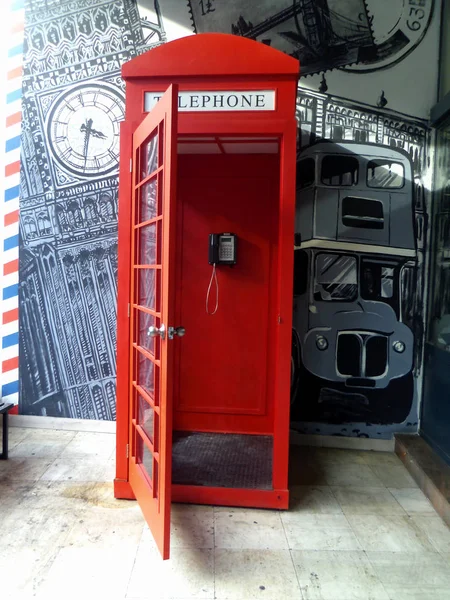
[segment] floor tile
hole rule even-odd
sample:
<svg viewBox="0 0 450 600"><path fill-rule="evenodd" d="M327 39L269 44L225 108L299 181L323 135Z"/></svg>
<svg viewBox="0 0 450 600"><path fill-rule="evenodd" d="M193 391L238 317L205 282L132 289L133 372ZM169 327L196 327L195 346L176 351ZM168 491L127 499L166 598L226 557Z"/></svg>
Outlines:
<svg viewBox="0 0 450 600"><path fill-rule="evenodd" d="M5 461L0 461L0 481L21 481L19 482L35 481L39 480L52 463L53 459L29 457L12 457Z"/></svg>
<svg viewBox="0 0 450 600"><path fill-rule="evenodd" d="M147 598L150 590L152 599L174 598L199 599L205 600L214 596L214 563L213 550L192 548L188 551L184 548L171 548L171 560L163 561L156 549L143 544L138 549L127 591L127 597Z"/></svg>
<svg viewBox="0 0 450 600"><path fill-rule="evenodd" d="M57 459L46 469L41 478L42 481L62 481L66 480L77 481L90 481L94 482L111 481L114 476L114 471L110 466L109 461L92 458L64 458L62 457Z"/></svg>
<svg viewBox="0 0 450 600"><path fill-rule="evenodd" d="M329 486L292 486L289 491L290 493L290 499L289 510L282 513L288 518L298 512L307 512L331 514L342 514L342 510L334 494Z"/></svg>
<svg viewBox="0 0 450 600"><path fill-rule="evenodd" d="M393 516L381 515L347 515L350 524L356 536L360 542L364 550L369 551L385 551L410 553L430 551L433 553L434 549L427 536L414 522L411 517L397 515Z"/></svg>
<svg viewBox="0 0 450 600"><path fill-rule="evenodd" d="M349 551L361 550L361 547L353 531L345 518L341 519L339 515L314 515L317 519L317 524L298 523L291 520L284 524L286 535L288 540L289 548L295 550L316 550ZM327 520L323 517L332 517Z"/></svg>
<svg viewBox="0 0 450 600"><path fill-rule="evenodd" d="M450 553L450 529L442 520L439 516L418 515L411 517L416 526L426 535L438 552L445 553Z"/></svg>
<svg viewBox="0 0 450 600"><path fill-rule="evenodd" d="M333 487L332 490L344 513L351 515L359 514L404 515L405 511L400 505L387 488L363 486L365 487L355 487L349 486L347 487Z"/></svg>
<svg viewBox="0 0 450 600"><path fill-rule="evenodd" d="M59 600L63 597L72 599L89 598L104 598L113 599L125 596L136 553L136 548L131 549L127 546L123 552L116 549L76 547L66 547L61 549L56 556L44 580L39 588L38 600Z"/></svg>
<svg viewBox="0 0 450 600"><path fill-rule="evenodd" d="M438 588L434 586L418 586L414 584L409 584L407 585L403 584L399 586L384 586L389 596L389 600L449 600L450 595L448 587Z"/></svg>
<svg viewBox="0 0 450 600"><path fill-rule="evenodd" d="M447 587L450 591L450 562L440 555L432 552L428 553L427 552L415 554L384 552L368 552L367 556L378 577L383 584L391 586L409 586L413 581L416 586L424 586Z"/></svg>
<svg viewBox="0 0 450 600"><path fill-rule="evenodd" d="M382 484L388 488L409 488L418 487L415 481L403 465L394 466L388 465L371 465L372 470L382 483Z"/></svg>
<svg viewBox="0 0 450 600"><path fill-rule="evenodd" d="M288 545L285 532L278 511L271 511L234 508L230 509L216 509L214 514L215 532L215 548L242 549L275 550L288 549Z"/></svg>
<svg viewBox="0 0 450 600"><path fill-rule="evenodd" d="M217 600L252 600L262 598L266 600L300 600L301 596L294 567L288 550L241 550L215 549L215 587Z"/></svg>
<svg viewBox="0 0 450 600"><path fill-rule="evenodd" d="M371 451L367 451L363 453L363 459L366 464L370 466L403 466L403 465L400 459L394 452Z"/></svg>
<svg viewBox="0 0 450 600"><path fill-rule="evenodd" d="M435 510L427 498L419 488L389 488L389 490L394 497L407 513L412 515L416 513L435 515Z"/></svg>
<svg viewBox="0 0 450 600"><path fill-rule="evenodd" d="M114 434L86 432L78 432L65 449L61 455L62 458L82 458L87 456L92 457L97 457L109 459L114 451L116 438Z"/></svg>
<svg viewBox="0 0 450 600"><path fill-rule="evenodd" d="M292 551L293 558L304 600L388 600L388 596L383 586L377 577L364 552L334 552L328 551L324 552Z"/></svg>
<svg viewBox="0 0 450 600"><path fill-rule="evenodd" d="M54 459L60 456L68 444L68 441L51 440L43 441L27 438L15 446L10 452L10 457L33 457L50 458Z"/></svg>
<svg viewBox="0 0 450 600"><path fill-rule="evenodd" d="M354 464L365 464L365 456L366 452L362 451L332 448L319 447L313 449L313 456L316 463L325 465L328 464L339 464L343 465Z"/></svg>
<svg viewBox="0 0 450 600"><path fill-rule="evenodd" d="M383 487L384 485L369 466L364 464L333 464L329 463L326 467L325 478L328 485L333 486L356 486Z"/></svg>
<svg viewBox="0 0 450 600"><path fill-rule="evenodd" d="M214 546L214 516L213 507L209 506L173 504L171 511L171 548L207 548L212 549Z"/></svg>

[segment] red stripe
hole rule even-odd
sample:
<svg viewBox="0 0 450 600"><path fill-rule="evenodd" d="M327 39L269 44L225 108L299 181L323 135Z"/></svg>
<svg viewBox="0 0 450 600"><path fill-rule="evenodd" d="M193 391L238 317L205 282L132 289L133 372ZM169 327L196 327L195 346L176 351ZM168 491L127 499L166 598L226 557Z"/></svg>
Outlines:
<svg viewBox="0 0 450 600"><path fill-rule="evenodd" d="M22 66L18 66L20 67L17 67L8 71L7 76L7 80L10 80L21 77L23 72L23 70Z"/></svg>
<svg viewBox="0 0 450 600"><path fill-rule="evenodd" d="M13 369L17 369L19 365L19 358L17 357L13 357L15 358L8 359L2 362L2 373L13 370Z"/></svg>
<svg viewBox="0 0 450 600"><path fill-rule="evenodd" d="M20 172L20 161L16 161L8 165L6 165L5 170L5 176L7 177Z"/></svg>
<svg viewBox="0 0 450 600"><path fill-rule="evenodd" d="M8 116L6 119L6 127L7 127L20 123L22 118L22 113L18 112Z"/></svg>
<svg viewBox="0 0 450 600"><path fill-rule="evenodd" d="M18 272L18 268L19 264L18 258L14 260L9 262L5 264L4 265L3 270L3 274L6 275Z"/></svg>
<svg viewBox="0 0 450 600"><path fill-rule="evenodd" d="M18 222L19 220L19 210L16 210L9 213L4 216L4 225L7 226Z"/></svg>
<svg viewBox="0 0 450 600"><path fill-rule="evenodd" d="M18 320L19 314L18 308L16 308L11 310L4 313L3 314L3 324L7 324Z"/></svg>
<svg viewBox="0 0 450 600"><path fill-rule="evenodd" d="M18 409L18 405L15 405L9 412L10 415L17 415L19 414Z"/></svg>

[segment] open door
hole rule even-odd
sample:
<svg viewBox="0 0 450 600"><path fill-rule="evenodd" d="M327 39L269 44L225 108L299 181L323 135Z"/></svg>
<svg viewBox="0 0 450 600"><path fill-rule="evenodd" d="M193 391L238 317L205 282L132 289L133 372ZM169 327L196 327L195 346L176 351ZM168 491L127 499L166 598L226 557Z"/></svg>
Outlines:
<svg viewBox="0 0 450 600"><path fill-rule="evenodd" d="M133 134L131 238L130 334L130 383L129 482L163 558L169 558L170 538L173 366L173 336L185 332L173 327L174 305L173 291L175 264L175 226L176 208L175 203L177 135L177 86L170 86L153 110L145 118Z"/></svg>

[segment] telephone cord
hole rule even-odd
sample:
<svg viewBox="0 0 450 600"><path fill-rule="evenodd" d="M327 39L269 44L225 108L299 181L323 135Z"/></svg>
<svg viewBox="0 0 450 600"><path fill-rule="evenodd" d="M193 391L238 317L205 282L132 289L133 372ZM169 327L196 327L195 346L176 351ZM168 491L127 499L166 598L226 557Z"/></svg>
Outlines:
<svg viewBox="0 0 450 600"><path fill-rule="evenodd" d="M216 269L216 264L214 264L207 292L206 299L206 313L210 315L216 314L219 304L219 289L217 276ZM216 303L213 312L209 312L209 302L212 284L214 279L215 283L216 289Z"/></svg>

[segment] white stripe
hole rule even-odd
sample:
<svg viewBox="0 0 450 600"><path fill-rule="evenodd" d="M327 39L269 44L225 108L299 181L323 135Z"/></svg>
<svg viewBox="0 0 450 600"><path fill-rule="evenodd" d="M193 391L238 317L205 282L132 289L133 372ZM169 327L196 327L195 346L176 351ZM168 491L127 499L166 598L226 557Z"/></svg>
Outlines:
<svg viewBox="0 0 450 600"><path fill-rule="evenodd" d="M7 152L5 150L4 155L5 165L14 163L15 162L20 161L20 145L19 148L16 148ZM9 136L8 130L6 130L5 141L6 141L16 136L13 135Z"/></svg>
<svg viewBox="0 0 450 600"><path fill-rule="evenodd" d="M12 334L17 333L18 329L18 321L14 321L6 324L2 324L2 338Z"/></svg>
<svg viewBox="0 0 450 600"><path fill-rule="evenodd" d="M416 251L413 249L408 249L375 245L360 243L355 243L315 239L302 242L300 246L295 246L295 249L315 248L320 249L326 249L340 251L348 251L360 253L366 253L383 254L395 256L410 257L416 257Z"/></svg>
<svg viewBox="0 0 450 600"><path fill-rule="evenodd" d="M20 172L6 176L8 177L5 178L7 186L5 187L12 187L18 185L20 185ZM15 161L11 161L11 163L13 162Z"/></svg>
<svg viewBox="0 0 450 600"><path fill-rule="evenodd" d="M16 368L9 371L6 371L1 374L2 384L3 385L13 382L18 381L19 377L18 368Z"/></svg>
<svg viewBox="0 0 450 600"><path fill-rule="evenodd" d="M14 309L18 308L18 296L3 300L1 300L0 307L1 305L1 310L2 314Z"/></svg>
<svg viewBox="0 0 450 600"><path fill-rule="evenodd" d="M19 225L18 223L14 223L12 224L7 226L3 228L3 237L4 241L7 238L12 237L18 234L19 232Z"/></svg>
<svg viewBox="0 0 450 600"><path fill-rule="evenodd" d="M19 256L19 250L17 245L16 247L12 248L9 250L2 252L3 258L2 264L6 264L14 260L17 260Z"/></svg>
<svg viewBox="0 0 450 600"><path fill-rule="evenodd" d="M6 97L4 101L5 107L5 116L9 116L16 113L22 112L22 99L19 99L12 102L8 104L6 104Z"/></svg>
<svg viewBox="0 0 450 600"><path fill-rule="evenodd" d="M15 393L8 396L4 396L1 400L6 401L16 405L18 404L18 393Z"/></svg>
<svg viewBox="0 0 450 600"><path fill-rule="evenodd" d="M5 134L7 140L21 135L21 123L17 123L6 128ZM18 150L14 150L7 153L8 158L16 152L18 152ZM19 160L20 156L19 157L14 160ZM17 111L12 111L15 112L19 112ZM19 104L20 106L20 101Z"/></svg>
<svg viewBox="0 0 450 600"><path fill-rule="evenodd" d="M7 348L3 348L1 352L1 357L2 361L10 359L19 356L19 345L17 344Z"/></svg>
<svg viewBox="0 0 450 600"><path fill-rule="evenodd" d="M14 272L9 274L2 277L2 287L3 289L18 283L18 272Z"/></svg>

